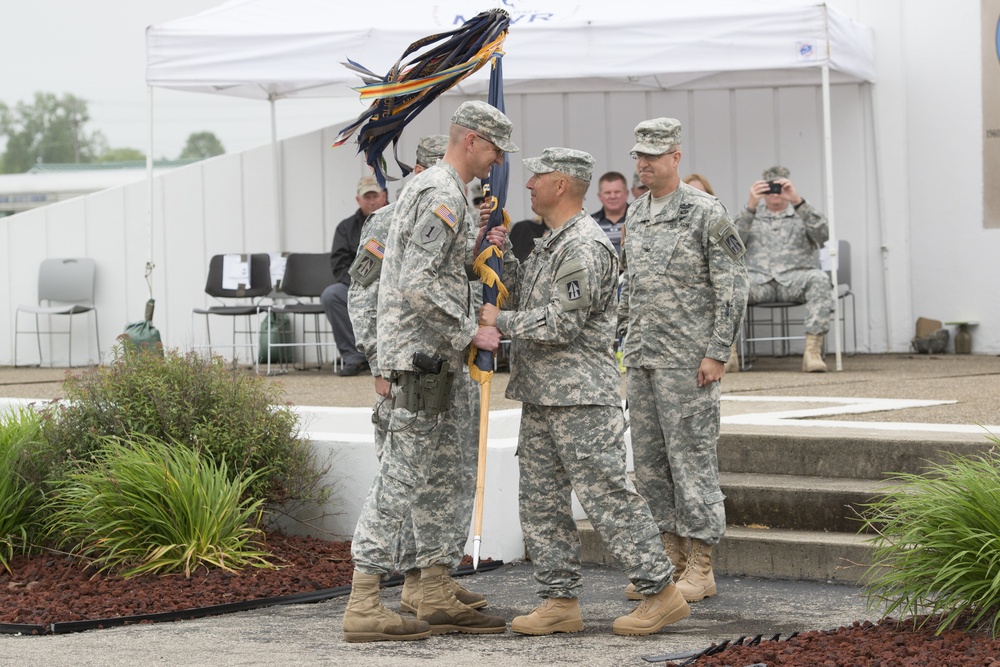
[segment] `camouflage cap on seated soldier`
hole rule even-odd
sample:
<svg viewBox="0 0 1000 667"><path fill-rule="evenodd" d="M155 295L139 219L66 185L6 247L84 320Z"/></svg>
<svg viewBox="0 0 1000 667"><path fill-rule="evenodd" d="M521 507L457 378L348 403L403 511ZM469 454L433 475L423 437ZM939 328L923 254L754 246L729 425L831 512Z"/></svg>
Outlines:
<svg viewBox="0 0 1000 667"><path fill-rule="evenodd" d="M416 151L416 163L426 168L432 166L442 159L445 153L448 141L447 135L428 135L420 139Z"/></svg>
<svg viewBox="0 0 1000 667"><path fill-rule="evenodd" d="M634 132L636 143L630 151L633 156L638 153L653 155L660 155L667 152L673 147L681 144L681 123L677 119L669 118L656 118L641 122L635 127Z"/></svg>
<svg viewBox="0 0 1000 667"><path fill-rule="evenodd" d="M762 174L762 180L767 181L771 181L780 178L790 178L790 171L784 166L777 165L764 170Z"/></svg>
<svg viewBox="0 0 1000 667"><path fill-rule="evenodd" d="M585 152L568 148L554 147L545 149L540 157L523 159L523 163L526 169L535 174L543 174L553 172L559 172L588 183L591 181L595 160L591 155Z"/></svg>
<svg viewBox="0 0 1000 667"><path fill-rule="evenodd" d="M476 100L465 102L459 106L452 118L451 122L475 132L501 149L506 152L516 152L520 150L510 139L512 131L512 123L502 112L485 102Z"/></svg>

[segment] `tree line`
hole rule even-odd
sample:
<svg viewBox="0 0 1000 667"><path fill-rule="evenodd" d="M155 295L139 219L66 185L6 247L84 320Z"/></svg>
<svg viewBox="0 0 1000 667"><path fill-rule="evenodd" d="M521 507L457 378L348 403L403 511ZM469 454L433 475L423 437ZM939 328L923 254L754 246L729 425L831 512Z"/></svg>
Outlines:
<svg viewBox="0 0 1000 667"><path fill-rule="evenodd" d="M90 120L87 101L71 94L58 95L46 92L37 92L32 102L19 102L11 107L0 100L0 144L5 145L0 155L0 173L23 173L40 163L95 163L146 160L145 152L129 147L120 148L109 146L107 139L100 130L90 130L87 126ZM184 148L178 158L183 159L211 157L225 152L223 145L212 132L204 131L190 134Z"/></svg>

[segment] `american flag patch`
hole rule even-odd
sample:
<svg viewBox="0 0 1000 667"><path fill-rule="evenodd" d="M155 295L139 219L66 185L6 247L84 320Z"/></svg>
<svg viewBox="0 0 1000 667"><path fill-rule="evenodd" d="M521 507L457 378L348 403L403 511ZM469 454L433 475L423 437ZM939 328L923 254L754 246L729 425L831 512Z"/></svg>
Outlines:
<svg viewBox="0 0 1000 667"><path fill-rule="evenodd" d="M442 204L435 210L435 214L443 220L450 228L454 228L458 221L455 215L446 205Z"/></svg>
<svg viewBox="0 0 1000 667"><path fill-rule="evenodd" d="M385 249L384 245L374 238L372 238L364 245L365 249L380 260L384 258L384 253Z"/></svg>

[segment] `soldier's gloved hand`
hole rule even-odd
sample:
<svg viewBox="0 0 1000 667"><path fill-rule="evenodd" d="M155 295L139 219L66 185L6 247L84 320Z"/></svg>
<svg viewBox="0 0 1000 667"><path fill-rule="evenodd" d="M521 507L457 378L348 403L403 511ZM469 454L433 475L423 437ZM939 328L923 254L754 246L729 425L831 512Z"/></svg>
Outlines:
<svg viewBox="0 0 1000 667"><path fill-rule="evenodd" d="M495 327L496 323L497 315L499 311L495 305L491 304L485 304L480 307L478 316L479 318L478 323L482 326L488 326Z"/></svg>

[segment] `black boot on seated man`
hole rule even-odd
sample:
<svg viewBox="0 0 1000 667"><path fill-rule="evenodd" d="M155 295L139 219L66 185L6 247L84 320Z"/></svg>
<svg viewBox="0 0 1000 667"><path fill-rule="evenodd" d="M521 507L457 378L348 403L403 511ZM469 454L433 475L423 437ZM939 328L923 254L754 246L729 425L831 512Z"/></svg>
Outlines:
<svg viewBox="0 0 1000 667"><path fill-rule="evenodd" d="M360 361L344 364L341 369L336 374L343 377L354 376L370 371L370 366L366 360Z"/></svg>

